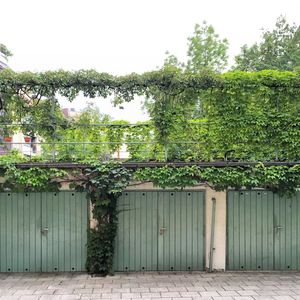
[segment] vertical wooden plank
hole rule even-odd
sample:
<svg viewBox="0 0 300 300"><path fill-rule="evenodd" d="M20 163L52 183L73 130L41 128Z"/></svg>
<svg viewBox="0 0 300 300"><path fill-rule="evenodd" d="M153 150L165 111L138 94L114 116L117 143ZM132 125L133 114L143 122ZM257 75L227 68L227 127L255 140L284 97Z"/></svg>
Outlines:
<svg viewBox="0 0 300 300"><path fill-rule="evenodd" d="M280 219L280 203L279 198L277 194L274 194L274 266L275 270L279 270L280 268L280 239L278 230L275 228L279 225Z"/></svg>
<svg viewBox="0 0 300 300"><path fill-rule="evenodd" d="M11 230L12 242L11 247L12 255L12 259L11 263L13 272L18 272L18 245L19 234L18 233L18 203L19 193L15 193L12 199L11 208L12 208L11 213L11 219L12 217L11 224Z"/></svg>
<svg viewBox="0 0 300 300"><path fill-rule="evenodd" d="M42 235L41 246L42 246L41 250L42 254L41 253L42 263L42 272L47 272L48 270L48 237L49 233L43 232L44 228L48 228L48 210L49 212L48 203L48 198L47 200L48 194L46 193L42 193L40 194L41 198L41 208L42 214L41 218L42 220L41 225Z"/></svg>
<svg viewBox="0 0 300 300"><path fill-rule="evenodd" d="M24 194L23 196L23 211L24 235L24 241L23 239L24 247L24 263L23 261L24 267L24 271L27 272L31 271L30 260L30 219L32 218L36 219L36 217L32 215L32 213L30 209L30 201L29 197L24 197Z"/></svg>
<svg viewBox="0 0 300 300"><path fill-rule="evenodd" d="M287 198L283 198L283 199L279 197L280 209L280 219L279 226L280 224L283 228L279 230L280 244L280 255L281 259L280 268L282 270L286 269L287 265L287 257L286 246L288 241L287 240L287 232L289 229L289 223L286 217L288 213L288 200ZM289 214L288 219L292 218Z"/></svg>
<svg viewBox="0 0 300 300"><path fill-rule="evenodd" d="M181 238L180 242L181 248L181 261L180 270L182 270L182 271L187 269L187 207L186 198L183 197L182 193L178 193L180 194L180 198L181 204L180 202L181 210L181 224L180 222L181 228Z"/></svg>
<svg viewBox="0 0 300 300"><path fill-rule="evenodd" d="M245 196L247 192L248 191L242 191L244 192L240 192L239 204L239 212L238 210L239 216L239 242L239 262L238 269L243 269L245 266L245 230L246 232L245 221L246 217L245 210Z"/></svg>
<svg viewBox="0 0 300 300"><path fill-rule="evenodd" d="M86 198L86 193L80 193L80 194L82 198L81 204L82 210L82 218L81 239L81 251L82 271L85 271L86 269L85 264L86 266L87 252L87 232L90 225L89 222L90 205L90 201Z"/></svg>
<svg viewBox="0 0 300 300"><path fill-rule="evenodd" d="M170 225L169 215L170 209L170 199L174 197L174 193L176 192L163 192L164 197L163 198L163 219L162 226L163 230L162 231L163 251L163 255L162 259L163 261L162 266L162 270L169 270L170 266L170 261L169 263L170 255L170 238L169 240L170 234L169 235Z"/></svg>
<svg viewBox="0 0 300 300"><path fill-rule="evenodd" d="M36 268L35 271L37 272L41 272L42 270L42 251L41 253L42 245L42 239L41 235L42 223L42 210L41 203L42 205L41 197L41 193L31 193L29 197L34 199L33 202L34 202L33 206L35 206L35 214L34 223L33 225L35 229L35 232L32 238L33 244L33 249L35 246L35 264Z"/></svg>
<svg viewBox="0 0 300 300"><path fill-rule="evenodd" d="M18 225L17 229L18 233L18 250L17 248L18 255L17 268L18 272L23 272L25 271L24 266L24 254L25 250L24 245L24 198L22 194L18 193L17 201L18 201L17 205L18 209L17 214L17 221Z"/></svg>
<svg viewBox="0 0 300 300"><path fill-rule="evenodd" d="M186 241L187 245L187 263L186 270L192 270L192 251L193 239L192 232L193 217L192 208L192 201L191 192L182 192L185 199L186 199L187 215L187 237Z"/></svg>
<svg viewBox="0 0 300 300"><path fill-rule="evenodd" d="M290 242L288 238L289 232L291 229L289 225L291 217L291 214L288 214L289 210L288 206L289 204L289 198L287 197L283 197L285 198L280 198L281 212L280 220L280 225L283 225L283 229L281 229L279 233L281 242L281 257L282 259L281 270L285 270L287 268L288 264L288 258L290 250L290 247L287 252L286 246L288 245L291 246ZM288 216L288 219L285 217Z"/></svg>
<svg viewBox="0 0 300 300"><path fill-rule="evenodd" d="M152 211L152 226L151 231L152 239L151 237L152 242L150 246L151 248L152 246L152 261L151 270L154 271L158 270L158 234L159 230L158 223L158 192L154 191L152 193L151 191Z"/></svg>
<svg viewBox="0 0 300 300"><path fill-rule="evenodd" d="M296 253L297 241L295 221L296 217L295 212L297 212L296 200L295 196L286 196L286 197L288 201L287 213L285 217L287 221L289 229L286 233L286 246L285 250L287 254L286 269L289 270L295 269L296 263ZM287 246L290 244L290 247Z"/></svg>
<svg viewBox="0 0 300 300"><path fill-rule="evenodd" d="M162 233L161 235L161 228L165 227L164 226L164 206L165 196L165 192L158 192L158 270L163 270L164 268L164 238Z"/></svg>
<svg viewBox="0 0 300 300"><path fill-rule="evenodd" d="M247 191L246 190L244 199L245 199L244 207L245 209L245 239L244 244L245 242L245 256L244 258L245 262L241 267L241 269L250 270L251 268L251 191Z"/></svg>
<svg viewBox="0 0 300 300"><path fill-rule="evenodd" d="M36 252L36 242L37 238L36 233L36 227L38 226L37 222L38 223L40 224L41 218L40 204L36 199L36 194L32 193L29 198L24 196L27 202L27 198L28 199L29 205L29 210L30 214L29 223L30 230L29 231L29 248L30 246L29 255L30 255L29 260L30 268L30 272L35 272L39 271L39 265L36 265L37 261L36 258L38 254ZM41 261L38 263L41 264ZM41 230L41 226L39 229ZM37 215L40 214L39 216Z"/></svg>
<svg viewBox="0 0 300 300"><path fill-rule="evenodd" d="M0 193L0 271L3 272L7 272L8 267L7 266L7 242L8 238L7 221L7 204L11 196L11 193Z"/></svg>
<svg viewBox="0 0 300 300"><path fill-rule="evenodd" d="M267 233L268 253L268 270L273 270L274 268L274 212L274 200L273 193L269 191L268 194L268 205L267 209L268 213L268 222L267 227L268 225Z"/></svg>
<svg viewBox="0 0 300 300"><path fill-rule="evenodd" d="M85 213L84 208L82 208L82 202L86 201L85 197L83 193L75 193L74 191L75 198L74 202L75 208L75 264L74 262L75 271L83 271L84 269L84 263L82 260L82 254L81 252L82 246L81 244L83 243L82 238L82 222L83 222L82 218L84 213Z"/></svg>
<svg viewBox="0 0 300 300"><path fill-rule="evenodd" d="M147 206L146 213L147 226L146 229L147 230L146 237L146 264L146 270L152 270L153 249L152 244L153 246L153 234L152 230L153 226L154 209L153 202L153 193L151 192L145 192L146 202L146 208Z"/></svg>
<svg viewBox="0 0 300 300"><path fill-rule="evenodd" d="M128 192L124 192L118 200L118 223L117 234L116 241L117 239L116 246L116 254L115 271L122 271L124 270L123 261L123 227L124 217L123 219L124 213L124 200L125 196L128 196Z"/></svg>
<svg viewBox="0 0 300 300"><path fill-rule="evenodd" d="M291 225L290 242L291 240L290 255L291 253L289 268L287 269L292 269L296 270L297 268L297 245L299 238L297 234L297 222L298 214L297 216L298 211L297 198L297 194L293 196L292 196L290 200L291 200L291 209L290 207L291 214L291 218L290 223L291 221Z"/></svg>
<svg viewBox="0 0 300 300"><path fill-rule="evenodd" d="M70 260L71 254L71 217L70 213L71 207L71 194L69 193L59 193L64 196L65 208L64 212L65 216L65 226L64 230L65 234L64 250L65 260L65 271L71 271L71 258Z"/></svg>
<svg viewBox="0 0 300 300"><path fill-rule="evenodd" d="M58 232L59 230L58 245L58 271L62 272L66 270L65 265L65 247L64 249L65 240L68 236L65 236L65 223L66 219L64 215L65 211L65 202L64 193L58 195Z"/></svg>
<svg viewBox="0 0 300 300"><path fill-rule="evenodd" d="M140 271L141 269L141 233L142 235L141 226L141 203L140 198L139 198L137 193L136 192L133 194L134 200L134 205L136 209L135 214L135 219L136 223L135 228L135 247L136 251L135 262L135 269L136 271Z"/></svg>
<svg viewBox="0 0 300 300"><path fill-rule="evenodd" d="M54 202L57 197L58 199L58 194L56 193L52 193L48 192L48 193L44 192L45 197L47 205L47 209L46 213L47 217L47 222L44 223L45 225L48 229L48 233L43 235L45 235L45 236L47 251L47 258L46 269L48 272L52 272L56 270L54 270L53 253L53 245L55 232L53 224L53 216L55 212Z"/></svg>
<svg viewBox="0 0 300 300"><path fill-rule="evenodd" d="M141 239L141 267L142 271L148 270L147 267L147 238L147 199L146 194L144 191L140 191L136 194L139 199L140 199L141 203L141 230L142 234Z"/></svg>
<svg viewBox="0 0 300 300"><path fill-rule="evenodd" d="M262 227L262 252L261 269L263 270L267 270L268 268L268 259L269 261L268 254L268 248L267 250L268 242L267 244L268 238L268 230L267 226L268 218L268 197L262 197L261 206L262 212L262 216L263 216L261 221ZM260 191L256 193L261 193Z"/></svg>
<svg viewBox="0 0 300 300"><path fill-rule="evenodd" d="M47 272L48 270L48 238L49 230L47 234L42 232L41 237L41 264L42 272ZM43 232L44 228L48 228L48 204L47 193L40 193L41 201L41 229Z"/></svg>
<svg viewBox="0 0 300 300"><path fill-rule="evenodd" d="M262 267L263 253L262 243L263 235L263 231L262 220L265 216L263 214L262 205L263 199L267 198L267 195L263 194L263 195L257 193L257 203L256 220L257 224L256 239L257 262L257 264L256 268L259 270L261 270L263 266Z"/></svg>
<svg viewBox="0 0 300 300"><path fill-rule="evenodd" d="M70 210L67 212L70 216L70 271L76 271L76 218L75 220L76 212L76 201L75 192L65 192L69 194L70 204Z"/></svg>
<svg viewBox="0 0 300 300"><path fill-rule="evenodd" d="M136 220L136 214L137 212L135 204L135 193L131 193L129 199L129 205L130 209L129 214L129 270L132 271L136 271L136 251L135 242L136 238L135 234Z"/></svg>
<svg viewBox="0 0 300 300"><path fill-rule="evenodd" d="M124 269L125 271L129 271L130 261L130 217L129 219L130 214L130 210L132 209L130 206L130 199L131 195L129 193L128 197L125 198L125 207L123 224L124 228L124 238L123 242L124 244L123 248L124 254L123 260L124 258Z"/></svg>
<svg viewBox="0 0 300 300"><path fill-rule="evenodd" d="M169 198L169 222L167 230L164 234L168 234L169 240L169 262L168 266L166 270L174 270L175 262L175 256L176 246L175 242L176 238L175 229L176 218L175 213L175 204L176 196L177 192L173 192L175 193Z"/></svg>
<svg viewBox="0 0 300 300"><path fill-rule="evenodd" d="M175 242L175 265L174 270L179 271L181 270L181 200L180 193L176 193L175 198L175 214L176 218L175 229L175 233L176 237Z"/></svg>
<svg viewBox="0 0 300 300"><path fill-rule="evenodd" d="M269 261L270 259L268 251L268 234L269 236L268 227L268 214L269 216L268 208L268 204L269 200L268 195L267 193L267 197L262 197L262 216L263 214L262 223L262 254L261 269L264 270L268 270L269 266ZM257 194L262 192L258 191ZM266 192L263 192L264 195Z"/></svg>
<svg viewBox="0 0 300 300"><path fill-rule="evenodd" d="M249 270L256 270L257 268L257 250L256 246L257 246L256 242L257 224L257 196L259 196L256 191L250 191L250 203L251 201L250 208L250 258L250 265Z"/></svg>
<svg viewBox="0 0 300 300"><path fill-rule="evenodd" d="M198 231L198 219L202 219L202 214L198 214L197 199L197 194L194 192L190 192L189 191L188 196L191 201L192 215L191 214L192 222L192 270L196 271L200 269L199 262L197 261L201 260L202 256L201 241L200 243L198 242L202 239L201 234L202 232L200 227ZM199 197L198 201L202 204L202 193L199 193Z"/></svg>
<svg viewBox="0 0 300 300"><path fill-rule="evenodd" d="M199 237L198 248L199 246L198 254L199 252L198 259L198 270L202 271L206 269L205 263L206 259L205 244L205 222L206 218L205 201L206 200L204 192L202 192L199 194L195 192L194 191L194 196L197 200L198 206L199 206L197 210L198 220L198 233Z"/></svg>
<svg viewBox="0 0 300 300"><path fill-rule="evenodd" d="M51 231L52 241L52 250L51 248L52 256L52 271L56 273L59 269L59 195L56 193L54 193L52 199L51 223L51 226L49 223L49 231Z"/></svg>
<svg viewBox="0 0 300 300"><path fill-rule="evenodd" d="M286 242L285 238L286 222L285 218L286 212L286 199L281 199L276 193L276 197L278 200L278 205L279 209L278 210L278 217L277 226L281 226L283 228L279 229L276 229L276 233L275 233L277 236L279 241L277 250L278 254L277 256L278 258L278 270L282 270L285 269L286 261L286 256L285 250Z"/></svg>

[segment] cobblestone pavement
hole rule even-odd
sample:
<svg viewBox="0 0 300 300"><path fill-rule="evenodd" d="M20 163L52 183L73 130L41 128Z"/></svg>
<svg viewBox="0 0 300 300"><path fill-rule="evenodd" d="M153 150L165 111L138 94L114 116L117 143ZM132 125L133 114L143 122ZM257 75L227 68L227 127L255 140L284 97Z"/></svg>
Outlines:
<svg viewBox="0 0 300 300"><path fill-rule="evenodd" d="M132 274L116 274L115 276L103 278L99 277L91 277L85 273L61 274L0 274L0 299L11 300L63 300L80 299L84 300L95 299L157 299L174 300L178 299L185 300L197 299L226 300L233 299L237 300L270 299L285 300L300 299L300 272L226 272L224 273L160 273Z"/></svg>

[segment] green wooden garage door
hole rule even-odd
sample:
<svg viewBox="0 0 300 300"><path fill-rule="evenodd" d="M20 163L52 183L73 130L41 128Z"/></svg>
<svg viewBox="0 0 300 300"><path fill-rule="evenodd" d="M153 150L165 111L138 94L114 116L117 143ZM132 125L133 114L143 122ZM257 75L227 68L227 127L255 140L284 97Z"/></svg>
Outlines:
<svg viewBox="0 0 300 300"><path fill-rule="evenodd" d="M204 243L204 218L205 214L204 205L204 193L197 191L130 191L124 192L119 201L119 221L118 234L116 240L115 271L144 271L167 270L203 270L205 258Z"/></svg>
<svg viewBox="0 0 300 300"><path fill-rule="evenodd" d="M228 191L227 208L227 269L232 270L279 270L300 269L300 192L292 197L280 197L270 191Z"/></svg>
<svg viewBox="0 0 300 300"><path fill-rule="evenodd" d="M61 192L57 193L0 193L0 272L34 272L81 271L85 270L87 228L88 222L87 216L88 208L86 197L84 193L66 192Z"/></svg>

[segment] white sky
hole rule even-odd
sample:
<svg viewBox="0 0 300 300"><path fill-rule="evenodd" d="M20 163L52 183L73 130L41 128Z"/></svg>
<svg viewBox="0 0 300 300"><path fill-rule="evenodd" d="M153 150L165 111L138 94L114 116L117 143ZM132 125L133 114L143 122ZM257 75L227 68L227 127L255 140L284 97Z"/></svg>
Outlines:
<svg viewBox="0 0 300 300"><path fill-rule="evenodd" d="M100 72L106 72L116 75L122 75L134 72L140 73L153 70L162 64L167 50L183 61L186 59L187 37L192 35L195 23L200 23L204 20L213 25L220 37L229 39L230 45L229 54L232 60L243 44L251 44L260 39L260 28L272 29L278 16L283 13L290 23L295 22L299 25L300 17L300 0L184 0L27 0L0 0L0 43L4 43L15 55L9 60L10 67L17 71L31 70L36 71L63 69L69 70L88 69L95 69ZM113 109L106 100L99 108L104 113L110 113L115 118L121 118L133 121L146 118L141 113L136 102L124 106L125 110ZM66 105L70 107L82 108L84 104L82 99L78 99L75 103Z"/></svg>

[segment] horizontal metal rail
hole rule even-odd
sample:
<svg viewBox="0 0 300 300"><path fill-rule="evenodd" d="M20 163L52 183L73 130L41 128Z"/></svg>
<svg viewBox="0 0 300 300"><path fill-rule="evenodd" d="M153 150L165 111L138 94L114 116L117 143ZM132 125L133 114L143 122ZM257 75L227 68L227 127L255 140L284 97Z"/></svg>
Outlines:
<svg viewBox="0 0 300 300"><path fill-rule="evenodd" d="M204 167L249 167L261 164L265 166L291 166L300 165L300 161L286 161L282 162L274 161L259 162L259 161L254 162L250 162L244 161L245 162L224 161L202 162L204 161L186 162L135 162L121 161L123 166L130 169L146 168L152 168L168 166L173 167L195 166ZM37 167L67 169L71 169L78 168L83 169L91 166L88 164L79 163L57 162L35 162L33 163L20 163L15 165L19 168L26 168ZM119 159L115 161L120 161Z"/></svg>
<svg viewBox="0 0 300 300"><path fill-rule="evenodd" d="M71 126L76 127L146 127L153 126L154 128L154 124L150 123L140 123L142 124L136 123L121 124L113 123L106 123L98 124L94 123L90 124L77 124L79 123L74 124L70 123L70 128ZM29 123L17 122L15 123L0 123L0 126L45 126L45 124L41 123L42 124L36 123ZM212 124L212 122L206 121L198 121L196 122L187 122L191 125L203 125ZM58 123L54 125L69 125L67 124L62 123L60 124Z"/></svg>
<svg viewBox="0 0 300 300"><path fill-rule="evenodd" d="M140 144L144 145L151 144L155 145L156 143L158 146L158 142L129 142L125 141L115 142L27 142L29 143L23 142L8 142L2 141L4 142L0 142L0 144L6 144L25 145L102 145L113 144L111 145L128 144ZM205 144L207 143L203 142L183 141L179 142L169 142L166 144Z"/></svg>

